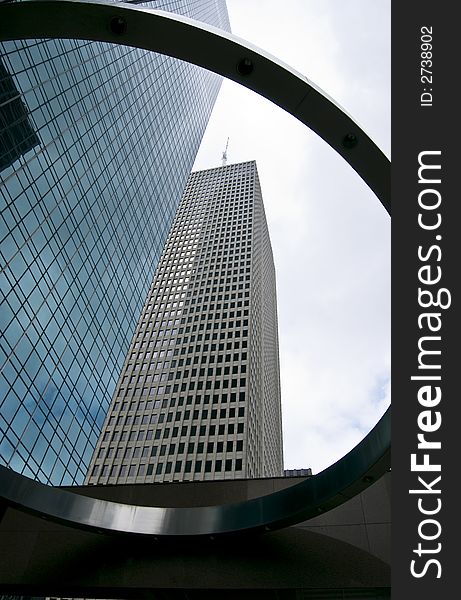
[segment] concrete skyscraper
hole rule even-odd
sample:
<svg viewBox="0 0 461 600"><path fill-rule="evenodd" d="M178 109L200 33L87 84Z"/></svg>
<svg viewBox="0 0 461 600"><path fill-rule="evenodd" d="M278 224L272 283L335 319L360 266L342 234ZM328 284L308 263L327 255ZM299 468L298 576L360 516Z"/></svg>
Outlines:
<svg viewBox="0 0 461 600"><path fill-rule="evenodd" d="M283 469L275 270L256 165L254 161L191 173L137 326L89 472L87 483L130 483L281 476Z"/></svg>
<svg viewBox="0 0 461 600"><path fill-rule="evenodd" d="M50 39L7 41L0 44L0 329L0 463L28 476L56 485L83 482L145 297L147 293L218 92L221 80L217 75L170 57L116 44L74 40ZM158 0L141 6L176 12L224 29L230 29L225 0ZM64 3L55 10L66 11Z"/></svg>

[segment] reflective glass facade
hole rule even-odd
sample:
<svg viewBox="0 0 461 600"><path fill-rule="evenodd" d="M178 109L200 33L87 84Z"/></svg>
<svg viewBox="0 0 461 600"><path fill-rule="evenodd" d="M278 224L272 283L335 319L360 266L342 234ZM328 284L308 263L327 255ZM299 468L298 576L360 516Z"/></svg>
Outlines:
<svg viewBox="0 0 461 600"><path fill-rule="evenodd" d="M136 49L101 43L67 40L34 40L1 43L0 94L0 258L1 262L0 461L23 474L57 485L83 482L140 312L220 86L219 77L185 63ZM228 29L229 25L225 0L175 1L163 0L143 4L180 13Z"/></svg>

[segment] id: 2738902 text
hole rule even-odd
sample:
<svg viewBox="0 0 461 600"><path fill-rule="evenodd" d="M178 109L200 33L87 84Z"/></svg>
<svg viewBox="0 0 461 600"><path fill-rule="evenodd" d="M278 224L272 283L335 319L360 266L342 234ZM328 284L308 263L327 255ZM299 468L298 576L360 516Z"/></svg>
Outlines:
<svg viewBox="0 0 461 600"><path fill-rule="evenodd" d="M433 76L432 67L433 63L432 59L433 55L432 49L432 26L422 26L420 29L420 81L423 86L421 95L420 96L420 105L423 107L432 107L433 97L432 89Z"/></svg>

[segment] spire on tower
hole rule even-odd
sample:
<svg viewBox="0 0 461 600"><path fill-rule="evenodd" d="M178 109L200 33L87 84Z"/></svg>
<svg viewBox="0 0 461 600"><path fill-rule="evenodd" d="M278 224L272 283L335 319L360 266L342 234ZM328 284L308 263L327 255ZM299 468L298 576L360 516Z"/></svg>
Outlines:
<svg viewBox="0 0 461 600"><path fill-rule="evenodd" d="M227 162L227 150L228 148L229 138L228 136L225 149L223 153L222 154L222 166L226 166Z"/></svg>

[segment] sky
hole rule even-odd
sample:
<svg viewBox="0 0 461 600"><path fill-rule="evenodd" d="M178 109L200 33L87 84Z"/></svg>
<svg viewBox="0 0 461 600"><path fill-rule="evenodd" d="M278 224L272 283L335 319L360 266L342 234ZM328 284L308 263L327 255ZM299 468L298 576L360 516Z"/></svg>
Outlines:
<svg viewBox="0 0 461 600"><path fill-rule="evenodd" d="M276 265L285 468L310 468L316 474L349 452L375 424L390 403L390 219L378 200L357 175L328 145L282 109L231 81L224 81L195 163L194 171L219 166L228 136L228 164L256 159ZM263 0L226 0L233 33L262 48L305 75L344 108L390 158L390 0L283 0Z"/></svg>

